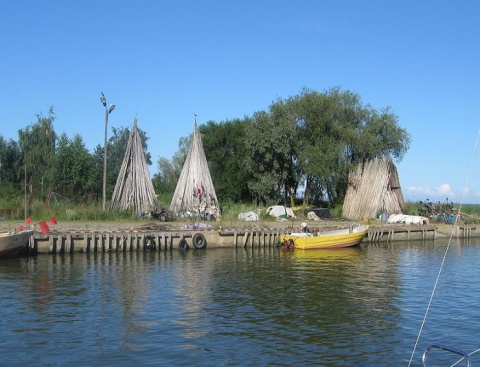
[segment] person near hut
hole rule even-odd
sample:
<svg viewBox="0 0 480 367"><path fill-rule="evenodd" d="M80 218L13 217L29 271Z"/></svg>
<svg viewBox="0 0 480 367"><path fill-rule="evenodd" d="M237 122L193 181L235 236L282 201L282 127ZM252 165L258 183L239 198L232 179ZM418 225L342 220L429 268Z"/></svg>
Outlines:
<svg viewBox="0 0 480 367"><path fill-rule="evenodd" d="M304 233L310 233L309 228L308 230L308 226L306 222L302 222L301 225L301 231Z"/></svg>

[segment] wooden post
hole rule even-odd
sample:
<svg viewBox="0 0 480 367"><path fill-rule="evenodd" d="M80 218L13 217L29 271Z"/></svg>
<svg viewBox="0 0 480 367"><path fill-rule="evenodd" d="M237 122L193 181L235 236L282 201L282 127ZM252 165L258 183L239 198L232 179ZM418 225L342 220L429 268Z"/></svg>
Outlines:
<svg viewBox="0 0 480 367"><path fill-rule="evenodd" d="M140 249L145 250L145 235L143 232L140 237L140 246L139 244Z"/></svg>
<svg viewBox="0 0 480 367"><path fill-rule="evenodd" d="M61 252L64 245L63 240L63 235L58 237L57 238L57 239L55 251L56 253L60 253Z"/></svg>
<svg viewBox="0 0 480 367"><path fill-rule="evenodd" d="M65 245L65 252L73 253L73 242L71 234L69 234L68 236L67 234Z"/></svg>
<svg viewBox="0 0 480 367"><path fill-rule="evenodd" d="M245 248L246 246L249 234L249 232L247 231L244 232L243 243L243 247Z"/></svg>
<svg viewBox="0 0 480 367"><path fill-rule="evenodd" d="M49 252L54 252L55 250L55 241L54 237L55 236L49 235Z"/></svg>
<svg viewBox="0 0 480 367"><path fill-rule="evenodd" d="M127 237L126 248L127 251L131 251L132 237L131 233L128 233Z"/></svg>

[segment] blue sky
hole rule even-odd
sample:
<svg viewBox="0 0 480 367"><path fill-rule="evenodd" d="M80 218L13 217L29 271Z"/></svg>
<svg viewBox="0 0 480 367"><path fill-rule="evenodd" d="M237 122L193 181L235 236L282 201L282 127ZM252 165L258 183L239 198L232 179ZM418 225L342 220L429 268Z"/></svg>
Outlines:
<svg viewBox="0 0 480 367"><path fill-rule="evenodd" d="M108 103L117 104L109 119L109 134L111 127L130 127L137 116L139 127L151 138L148 143L154 164L149 168L152 174L157 171L156 162L159 157L171 158L178 148L178 141L192 132L195 113L199 124L212 120L219 122L252 115L255 111L266 110L274 100L295 95L307 88L321 92L336 86L360 94L363 102L378 110L390 106L399 117L399 124L412 135L411 149L397 166L404 196L408 200L453 201L459 203L480 203L480 163L476 147L480 123L480 1L412 1L359 0L263 1L164 1L18 0L0 2L0 28L2 40L0 103L0 136L18 140L18 131L36 122L36 114L46 115L52 105L56 115L54 126L58 134L65 133L71 138L78 132L91 152L98 145L104 146L104 109L99 100L100 92L104 92Z"/></svg>

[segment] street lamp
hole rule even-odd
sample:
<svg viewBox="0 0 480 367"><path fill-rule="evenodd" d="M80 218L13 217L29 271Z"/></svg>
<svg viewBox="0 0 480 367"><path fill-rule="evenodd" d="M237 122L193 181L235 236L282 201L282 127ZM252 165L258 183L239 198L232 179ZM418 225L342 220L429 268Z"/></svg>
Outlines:
<svg viewBox="0 0 480 367"><path fill-rule="evenodd" d="M105 211L106 207L106 190L107 170L107 133L108 119L108 115L114 110L115 106L114 104L110 104L110 105L107 109L107 106L106 99L103 93L101 93L100 100L103 105L105 108L105 129L104 152L104 158L103 181L103 211Z"/></svg>
<svg viewBox="0 0 480 367"><path fill-rule="evenodd" d="M34 168L36 167L31 163L29 163L25 162L25 157L23 158L24 166L24 216L25 222L26 224L27 214L27 166L30 166Z"/></svg>

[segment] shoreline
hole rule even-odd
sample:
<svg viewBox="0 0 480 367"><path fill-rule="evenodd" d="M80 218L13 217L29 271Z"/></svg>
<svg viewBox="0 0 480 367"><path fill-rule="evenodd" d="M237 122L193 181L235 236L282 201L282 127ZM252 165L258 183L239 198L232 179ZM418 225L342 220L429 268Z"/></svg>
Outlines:
<svg viewBox="0 0 480 367"><path fill-rule="evenodd" d="M54 225L46 221L51 234L56 234L80 232L123 232L150 231L174 231L191 230L195 224L198 230L223 231L228 229L245 230L268 229L291 230L297 231L303 221L301 220L292 221L288 220L276 221L259 221L255 222L235 221L178 221L162 222L155 220L147 219L110 221L60 221ZM311 230L318 229L321 231L348 227L351 221L336 219L313 221L305 221ZM22 226L26 227L23 220L0 220L0 232L14 232L19 230ZM433 226L438 237L442 238L451 236L453 232L453 224L437 223L432 223L429 227ZM378 220L367 222L371 228L381 227L382 228L400 228L408 227L414 229L421 228L421 226L414 225L394 224L383 223ZM479 237L480 234L476 232L476 225L469 225L470 229L469 233L471 237ZM34 221L34 228L36 232L41 233L38 223ZM466 227L459 224L459 234L461 228ZM357 221L363 224L365 221Z"/></svg>

